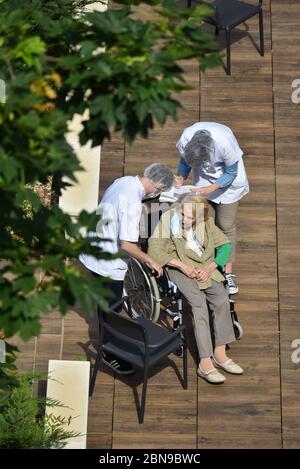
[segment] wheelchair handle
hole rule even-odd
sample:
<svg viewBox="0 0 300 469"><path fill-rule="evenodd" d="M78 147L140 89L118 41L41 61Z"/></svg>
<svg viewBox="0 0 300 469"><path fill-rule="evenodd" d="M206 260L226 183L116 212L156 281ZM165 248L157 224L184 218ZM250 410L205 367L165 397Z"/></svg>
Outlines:
<svg viewBox="0 0 300 469"><path fill-rule="evenodd" d="M149 263L145 262L144 264L150 272L151 274L155 276L156 272L150 265Z"/></svg>

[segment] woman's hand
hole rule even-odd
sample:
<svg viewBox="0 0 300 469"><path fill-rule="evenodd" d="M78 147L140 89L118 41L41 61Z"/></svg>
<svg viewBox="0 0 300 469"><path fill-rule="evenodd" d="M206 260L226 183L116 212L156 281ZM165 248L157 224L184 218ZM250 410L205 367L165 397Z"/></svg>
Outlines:
<svg viewBox="0 0 300 469"><path fill-rule="evenodd" d="M213 272L217 267L217 264L213 262L210 265L198 270L197 271L196 279L199 281L205 282L206 281L210 278Z"/></svg>
<svg viewBox="0 0 300 469"><path fill-rule="evenodd" d="M208 270L207 268L203 268L205 269L198 270L197 273L196 279L201 282L204 282L208 280L211 274Z"/></svg>
<svg viewBox="0 0 300 469"><path fill-rule="evenodd" d="M196 278L198 270L197 272L197 269L195 267L187 265L182 263L180 270L188 277L192 279Z"/></svg>

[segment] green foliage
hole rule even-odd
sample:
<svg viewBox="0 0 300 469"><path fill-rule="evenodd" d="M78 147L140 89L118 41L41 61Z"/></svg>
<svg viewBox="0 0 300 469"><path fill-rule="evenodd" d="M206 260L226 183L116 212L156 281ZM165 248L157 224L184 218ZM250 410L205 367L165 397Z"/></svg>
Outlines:
<svg viewBox="0 0 300 469"><path fill-rule="evenodd" d="M0 394L0 448L11 449L48 449L46 448L58 449L63 448L69 438L79 436L79 433L67 430L73 418L66 418L54 415L50 410L59 407L65 407L61 402L47 398L43 399L33 395L32 388L31 377L27 376L23 376L18 379L17 385L10 387L8 391L4 394ZM44 412L47 405L47 413Z"/></svg>
<svg viewBox="0 0 300 469"><path fill-rule="evenodd" d="M6 397L7 397L5 391L10 387L17 385L17 377L16 379L17 372L17 368L15 363L16 361L18 349L14 346L10 344L3 340L0 345L3 349L4 354L3 361L4 362L0 361L0 399Z"/></svg>
<svg viewBox="0 0 300 469"><path fill-rule="evenodd" d="M175 0L157 1L119 0L119 8L102 12L85 13L84 7L92 1L66 0L1 0L0 5L0 78L6 82L6 104L0 104L0 197L1 211L0 234L1 260L0 267L0 328L8 338L18 332L23 340L27 340L40 332L40 317L58 308L64 315L78 300L86 313L92 313L95 302L105 308L107 292L104 283L98 280L85 278L80 269L71 261L83 252L99 257L110 258L82 235L83 230L94 230L98 219L97 215L84 212L75 220L55 206L43 204L34 190L36 183L47 184L51 175L52 188L57 197L75 178L74 173L81 169L75 153L64 137L74 113L88 111L90 119L85 121L80 137L81 144L99 145L115 131L121 131L127 142L132 142L137 135L147 136L155 121L164 124L168 116L175 118L180 104L173 95L187 88L179 61L196 57L202 69L219 64L219 50L212 36L204 33L201 28L201 20L210 12L207 7L200 6L193 10L181 9ZM132 15L132 5L153 6L153 20L141 20Z"/></svg>

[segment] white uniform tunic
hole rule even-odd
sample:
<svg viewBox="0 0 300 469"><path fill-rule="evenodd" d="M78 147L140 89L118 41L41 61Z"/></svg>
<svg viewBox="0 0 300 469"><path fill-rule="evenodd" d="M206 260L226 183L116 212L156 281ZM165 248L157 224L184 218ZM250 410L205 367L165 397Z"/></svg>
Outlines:
<svg viewBox="0 0 300 469"><path fill-rule="evenodd" d="M144 188L138 176L126 176L118 179L106 190L97 211L101 216L101 220L97 226L97 230L91 235L109 239L110 240L98 242L98 245L103 251L114 254L120 251L120 247L121 241L137 242L139 239L139 226L142 209L142 200L145 194ZM124 280L127 269L128 262L126 258L120 258L111 260L97 259L91 255L81 254L80 261L90 270L100 275L116 280L120 281Z"/></svg>
<svg viewBox="0 0 300 469"><path fill-rule="evenodd" d="M216 190L208 195L208 199L216 203L228 204L236 202L249 192L249 186L242 156L243 152L240 147L233 133L230 128L224 125L213 122L199 122L185 129L176 145L179 151L181 156L184 156L184 148L198 130L208 130L215 143L215 150L213 163L216 171L215 173L209 173L207 170L200 168L193 169L194 179L194 184L198 187L206 187L214 183L224 172L224 167L232 165L238 161L238 170L237 175L231 185Z"/></svg>

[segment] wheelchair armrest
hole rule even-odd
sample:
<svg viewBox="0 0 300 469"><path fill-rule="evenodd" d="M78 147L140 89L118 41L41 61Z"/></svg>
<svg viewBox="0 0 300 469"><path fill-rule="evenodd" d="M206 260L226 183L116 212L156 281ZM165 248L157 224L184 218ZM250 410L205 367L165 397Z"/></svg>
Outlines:
<svg viewBox="0 0 300 469"><path fill-rule="evenodd" d="M182 325L179 327L174 331L170 334L163 340L159 343L158 344L154 344L148 345L149 349L153 350L154 349L159 348L166 345L173 340L175 336L178 336L182 332L185 339L185 332L186 326L184 325Z"/></svg>

